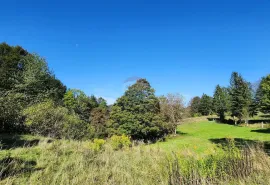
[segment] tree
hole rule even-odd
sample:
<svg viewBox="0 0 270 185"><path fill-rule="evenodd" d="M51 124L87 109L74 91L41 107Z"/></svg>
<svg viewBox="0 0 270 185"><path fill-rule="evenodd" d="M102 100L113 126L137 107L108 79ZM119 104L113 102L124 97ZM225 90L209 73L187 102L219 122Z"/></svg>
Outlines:
<svg viewBox="0 0 270 185"><path fill-rule="evenodd" d="M213 106L214 110L218 115L220 117L220 121L224 121L225 119L225 114L229 109L229 94L227 88L223 88L218 85L217 85L214 93L213 100Z"/></svg>
<svg viewBox="0 0 270 185"><path fill-rule="evenodd" d="M192 98L189 104L191 105L189 105L190 109L190 112L191 116L195 117L198 116L199 116L199 109L201 98L197 96L193 98Z"/></svg>
<svg viewBox="0 0 270 185"><path fill-rule="evenodd" d="M88 124L84 122L75 114L69 112L67 108L55 105L52 99L44 102L33 105L24 110L23 114L26 118L26 124L30 129L32 133L56 138L79 139L90 136Z"/></svg>
<svg viewBox="0 0 270 185"><path fill-rule="evenodd" d="M1 43L3 44L0 44L0 92L7 91L13 89L15 85L21 83L23 66L24 64L23 58L28 55L28 52L21 47L19 46L12 47L5 43Z"/></svg>
<svg viewBox="0 0 270 185"><path fill-rule="evenodd" d="M232 116L237 117L240 121L241 123L242 119L245 119L246 124L247 123L249 114L249 108L251 104L252 100L251 89L250 84L244 80L242 76L236 72L233 72L231 78L230 82L230 86L229 91L230 89L231 108ZM236 120L235 123L236 125Z"/></svg>
<svg viewBox="0 0 270 185"><path fill-rule="evenodd" d="M64 103L65 106L71 111L73 111L80 116L81 119L87 122L88 120L89 122L90 114L92 109L98 106L97 102L96 104L96 99L94 96L88 97L83 91L75 89L69 89L65 94L63 99ZM95 100L93 104L93 99Z"/></svg>
<svg viewBox="0 0 270 185"><path fill-rule="evenodd" d="M209 96L205 94L203 94L200 100L199 109L199 113L201 113L201 115L206 116L210 115L211 114L213 109L212 104L213 106L212 102L212 98Z"/></svg>
<svg viewBox="0 0 270 185"><path fill-rule="evenodd" d="M2 109L1 113L0 120L1 127L3 132L16 131L22 131L23 119L21 114L22 110L31 105L40 102L44 101L46 99L52 99L55 101L61 101L62 98L66 90L66 88L53 74L49 69L45 60L37 55L29 53L20 46L10 46L3 42L0 46L0 96L1 102L0 109Z"/></svg>
<svg viewBox="0 0 270 185"><path fill-rule="evenodd" d="M41 102L46 99L51 99L57 101L62 100L63 97L66 91L66 87L57 79L49 68L45 59L35 54L30 54L32 55L28 55L22 59L23 63L22 70L22 80L20 84L15 85L14 90L19 93L23 93L25 96L25 100L30 104Z"/></svg>
<svg viewBox="0 0 270 185"><path fill-rule="evenodd" d="M21 133L27 130L24 128L23 120L21 116L22 111L25 106L24 100L24 96L22 94L14 93L7 93L7 94L0 96L0 132L19 132Z"/></svg>
<svg viewBox="0 0 270 185"><path fill-rule="evenodd" d="M102 106L95 108L91 111L90 121L92 126L93 126L94 130L94 137L97 138L105 138L107 135L107 131L106 124L109 117L109 113L107 109L108 108L103 107L103 104Z"/></svg>
<svg viewBox="0 0 270 185"><path fill-rule="evenodd" d="M260 104L259 106L260 102L260 90L259 88L261 81L258 81L254 83L251 86L252 101L250 106L249 109L249 115L253 117L259 113L260 109Z"/></svg>
<svg viewBox="0 0 270 185"><path fill-rule="evenodd" d="M185 111L184 102L183 96L182 96L178 94L169 94L166 96L161 96L159 99L160 103L160 107L161 113L166 120L166 122L171 123L173 127L175 135L176 133L177 124L181 121L181 120L183 117Z"/></svg>
<svg viewBox="0 0 270 185"><path fill-rule="evenodd" d="M257 95L259 107L261 111L265 113L269 113L270 111L270 75L267 76L262 78L261 82L260 83L259 87L257 91Z"/></svg>
<svg viewBox="0 0 270 185"><path fill-rule="evenodd" d="M130 86L123 96L116 101L112 108L110 116L109 125L109 130L110 134L117 134L121 135L124 134L132 137L132 139L155 140L162 137L168 133L168 125L164 122L160 113L159 101L154 93L154 89L150 85L148 81L144 79L139 79L134 85Z"/></svg>

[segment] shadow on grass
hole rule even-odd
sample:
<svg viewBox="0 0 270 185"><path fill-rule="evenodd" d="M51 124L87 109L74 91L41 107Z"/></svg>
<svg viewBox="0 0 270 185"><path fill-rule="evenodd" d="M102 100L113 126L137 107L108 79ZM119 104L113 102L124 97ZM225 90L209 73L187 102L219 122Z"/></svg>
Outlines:
<svg viewBox="0 0 270 185"><path fill-rule="evenodd" d="M264 152L270 156L270 142L266 142L254 140L245 139L241 138L235 138L233 139L236 147L240 149L243 149L247 147L259 147L263 148ZM218 144L222 146L223 148L227 146L228 146L229 142L230 142L228 138L216 138L214 139L208 139L213 143Z"/></svg>
<svg viewBox="0 0 270 185"><path fill-rule="evenodd" d="M177 131L176 134L180 136L183 135L188 135L188 133L180 132L182 131Z"/></svg>
<svg viewBox="0 0 270 185"><path fill-rule="evenodd" d="M235 125L235 121L232 119L226 119L221 121L219 118L215 118L213 119L215 120L210 120L214 118L212 118L211 119L209 118L208 118L209 121L215 121L217 123L225 124L239 126L239 125L244 123L244 120L242 120L241 124L238 120L236 125ZM264 122L262 123L266 124L270 123L270 119L250 119L249 121L248 119L248 124L258 124Z"/></svg>
<svg viewBox="0 0 270 185"><path fill-rule="evenodd" d="M1 147L0 148L5 150L6 149L18 148L23 147L32 147L38 145L39 141L40 141L39 139L29 140L22 139L22 137L18 135L10 136L6 136L7 135L3 136L0 136L0 141L1 145L0 145Z"/></svg>
<svg viewBox="0 0 270 185"><path fill-rule="evenodd" d="M9 157L7 157L1 160L0 161L0 180L14 176L26 174L30 174L30 173L35 171L42 170L42 168L35 168L35 167L37 163L34 161L29 161L17 158Z"/></svg>
<svg viewBox="0 0 270 185"><path fill-rule="evenodd" d="M261 115L258 117L269 118L270 118L270 115Z"/></svg>
<svg viewBox="0 0 270 185"><path fill-rule="evenodd" d="M266 129L261 129L255 130L251 130L251 132L255 132L260 133L270 134L270 128Z"/></svg>

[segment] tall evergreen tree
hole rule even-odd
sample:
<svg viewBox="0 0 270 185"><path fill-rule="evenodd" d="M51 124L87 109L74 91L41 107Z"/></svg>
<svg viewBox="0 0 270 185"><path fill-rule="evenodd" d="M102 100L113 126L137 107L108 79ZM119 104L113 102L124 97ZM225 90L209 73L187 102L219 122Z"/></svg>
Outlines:
<svg viewBox="0 0 270 185"><path fill-rule="evenodd" d="M200 102L201 98L197 96L193 98L192 98L189 104L191 105L189 105L190 109L190 113L192 117L198 116L199 112L199 110Z"/></svg>
<svg viewBox="0 0 270 185"><path fill-rule="evenodd" d="M205 94L203 94L200 100L199 111L199 113L202 113L200 114L206 116L211 114L213 109L212 104L212 98L209 96Z"/></svg>
<svg viewBox="0 0 270 185"><path fill-rule="evenodd" d="M220 118L220 121L224 121L225 119L225 114L229 109L229 97L228 90L225 88L223 88L218 85L217 85L214 93L213 100L213 108L215 112L216 113L217 113Z"/></svg>
<svg viewBox="0 0 270 185"><path fill-rule="evenodd" d="M237 117L240 121L241 122L244 118L246 122L248 121L249 111L250 106L252 101L252 97L250 84L246 81L245 81L241 75L236 72L233 72L231 77L230 84L230 90L231 108L232 116ZM235 123L236 125L236 120Z"/></svg>
<svg viewBox="0 0 270 185"><path fill-rule="evenodd" d="M267 76L262 78L262 79L260 83L259 87L257 91L257 97L260 110L265 113L270 113L270 75Z"/></svg>

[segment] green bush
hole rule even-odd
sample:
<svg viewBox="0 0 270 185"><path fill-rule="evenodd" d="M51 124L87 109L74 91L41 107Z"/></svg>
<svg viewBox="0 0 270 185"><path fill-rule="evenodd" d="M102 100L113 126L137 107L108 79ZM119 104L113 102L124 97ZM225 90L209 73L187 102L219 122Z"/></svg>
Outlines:
<svg viewBox="0 0 270 185"><path fill-rule="evenodd" d="M111 146L112 146L114 150L118 150L119 149L130 147L131 145L130 137L129 137L125 135L119 136L115 135L111 137L110 140Z"/></svg>
<svg viewBox="0 0 270 185"><path fill-rule="evenodd" d="M99 151L103 149L104 145L106 142L104 139L94 139L94 140L91 147L94 151Z"/></svg>
<svg viewBox="0 0 270 185"><path fill-rule="evenodd" d="M68 109L60 106L56 106L50 99L48 101L41 103L33 105L29 107L23 111L24 116L26 116L26 124L30 129L32 133L57 138L77 139L81 139L85 137L89 134L89 129L87 124L81 120L79 118L76 114L70 114Z"/></svg>

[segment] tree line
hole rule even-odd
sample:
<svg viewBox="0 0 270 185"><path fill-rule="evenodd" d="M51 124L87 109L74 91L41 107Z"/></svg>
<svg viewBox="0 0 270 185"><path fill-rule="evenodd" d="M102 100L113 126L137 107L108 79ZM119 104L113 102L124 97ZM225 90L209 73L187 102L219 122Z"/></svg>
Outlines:
<svg viewBox="0 0 270 185"><path fill-rule="evenodd" d="M53 73L49 68L45 59L36 54L30 53L19 46L11 46L3 42L0 46L0 132L11 133L30 133L57 138L78 139L104 138L123 134L137 140L152 141L162 138L167 135L176 132L176 125L182 118L184 114L184 104L182 96L175 94L170 94L166 96L157 97L154 90L146 79L140 79L134 84L127 89L123 96L118 99L114 105L107 105L106 100L101 97L87 96L83 91L76 89L68 89Z"/></svg>
<svg viewBox="0 0 270 185"><path fill-rule="evenodd" d="M125 93L112 105L108 105L105 99L101 97L89 96L82 91L77 89L69 89L59 80L49 68L45 59L36 54L28 52L20 46L11 46L3 42L0 46L0 132L11 133L26 133L37 134L57 138L80 139L106 138L115 135L126 135L135 140L154 141L164 138L167 134L176 134L176 128L178 123L185 117L215 114L219 115L222 122L226 115L231 115L240 121L245 120L250 116L256 115L260 111L266 113L270 112L270 76L264 77L257 87L253 86L248 82L239 74L235 72L232 75L229 87L225 87L217 86L213 97L203 94L202 97L194 97L191 101L188 107L186 107L182 96L178 94L169 94L165 96L156 97L154 90L146 79L139 79L133 85L129 86Z"/></svg>
<svg viewBox="0 0 270 185"><path fill-rule="evenodd" d="M190 115L194 117L199 116L207 116L213 114L218 115L221 122L225 121L226 115L231 116L235 124L243 122L248 123L248 119L255 116L260 112L267 114L270 112L270 75L263 77L258 83L252 84L244 79L240 73L233 72L231 76L230 83L229 87L222 87L219 85L217 85L214 92L213 97L203 94L201 98L197 96L191 99L189 106Z"/></svg>

